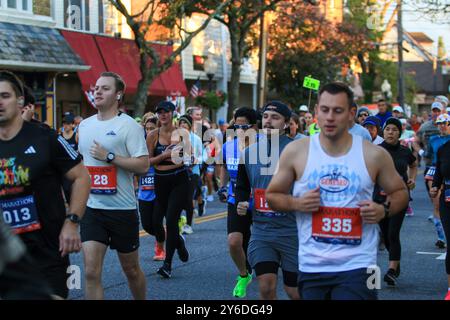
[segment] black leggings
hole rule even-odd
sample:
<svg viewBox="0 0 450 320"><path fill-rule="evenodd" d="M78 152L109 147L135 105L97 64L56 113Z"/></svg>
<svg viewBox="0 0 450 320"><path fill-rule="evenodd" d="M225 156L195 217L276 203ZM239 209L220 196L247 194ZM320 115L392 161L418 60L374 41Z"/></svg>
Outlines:
<svg viewBox="0 0 450 320"><path fill-rule="evenodd" d="M444 191L441 192L440 201L440 216L441 220L444 230L447 241L450 239L450 203L445 203L445 198ZM445 262L447 275L450 275L450 248L448 244L447 247L447 252Z"/></svg>
<svg viewBox="0 0 450 320"><path fill-rule="evenodd" d="M155 201L149 201L139 200L139 210L141 221L142 226L145 231L149 234L155 237L157 242L161 243L165 241L165 234L162 221L155 213L154 209L155 205Z"/></svg>
<svg viewBox="0 0 450 320"><path fill-rule="evenodd" d="M166 254L165 263L171 265L173 256L180 243L180 237L178 225L179 218L182 211L186 207L189 184L189 179L187 170L181 170L179 167L178 169L166 171L160 171L156 170L155 177L155 191L156 195L155 212L157 216L158 222L155 227L155 232L164 232L162 225L163 218L166 218L167 239L166 244Z"/></svg>
<svg viewBox="0 0 450 320"><path fill-rule="evenodd" d="M401 255L400 230L405 216L406 209L401 212L392 216L392 217L384 219L379 223L387 250L389 251L389 261L400 261Z"/></svg>
<svg viewBox="0 0 450 320"><path fill-rule="evenodd" d="M189 187L188 191L189 195L188 194L188 199L185 210L186 210L187 222L188 226L192 226L194 209L193 202L194 196L196 192L195 192L198 187L198 184L200 179L199 175L195 174L191 174L190 177Z"/></svg>

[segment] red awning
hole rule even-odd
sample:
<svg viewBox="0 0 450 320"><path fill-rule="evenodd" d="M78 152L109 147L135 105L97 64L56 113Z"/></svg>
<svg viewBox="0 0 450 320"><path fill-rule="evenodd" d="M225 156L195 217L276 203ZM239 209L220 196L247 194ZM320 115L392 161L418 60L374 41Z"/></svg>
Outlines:
<svg viewBox="0 0 450 320"><path fill-rule="evenodd" d="M90 34L60 30L62 34L72 48L83 60L86 64L91 66L91 70L78 72L79 77L84 91L89 90L91 86L95 85L96 81L101 73L107 71L107 69L103 61L101 54L96 45L94 37Z"/></svg>
<svg viewBox="0 0 450 320"><path fill-rule="evenodd" d="M82 76L83 71L79 73L83 85L83 89L89 88L91 84L94 84L100 73L104 71L111 71L120 74L123 78L126 84L126 93L134 95L137 91L138 83L141 78L139 66L139 54L138 49L134 41L126 39L119 39L103 36L85 34L76 32L62 31L63 35L72 47L88 65L93 65L90 71L90 77ZM156 78L149 87L148 95L163 96L176 95L187 96L188 92L179 65L174 63L170 68ZM168 55L172 52L172 46L153 44L154 47L162 58ZM103 69L98 73L100 65ZM100 64L98 64L98 56L100 60Z"/></svg>

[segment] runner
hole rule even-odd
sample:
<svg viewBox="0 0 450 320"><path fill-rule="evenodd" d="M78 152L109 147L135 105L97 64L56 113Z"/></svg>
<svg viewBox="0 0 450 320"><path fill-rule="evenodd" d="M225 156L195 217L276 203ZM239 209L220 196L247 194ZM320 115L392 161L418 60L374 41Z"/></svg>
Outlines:
<svg viewBox="0 0 450 320"><path fill-rule="evenodd" d="M389 118L392 117L392 114L389 110L388 112L388 107L387 102L383 99L379 99L377 103L378 108L378 112L375 116L380 119L380 126L384 126L385 121Z"/></svg>
<svg viewBox="0 0 450 320"><path fill-rule="evenodd" d="M450 142L446 142L437 152L436 167L436 172L433 179L432 187L430 190L430 196L435 199L440 194L440 214L443 224L446 237L450 240ZM447 245L447 251L445 260L446 270L448 281L448 291L444 300L450 300L450 249Z"/></svg>
<svg viewBox="0 0 450 320"><path fill-rule="evenodd" d="M162 224L163 223L156 215L154 210L156 194L155 196L154 179L155 171L153 166L150 166L147 174L139 177L138 190L138 199L141 222L143 229L149 234L156 237L153 260L158 261L164 261L165 257L165 233ZM157 129L157 118L153 113L149 112L143 116L142 124L145 129L145 137L153 130Z"/></svg>
<svg viewBox="0 0 450 320"><path fill-rule="evenodd" d="M180 233L178 224L181 212L189 201L188 196L189 180L187 168L182 161L175 163L173 159L178 158L182 150L185 154L188 149L180 147L181 137L176 134L180 131L173 124L172 119L175 107L171 102L165 101L161 101L156 107L160 127L150 132L147 138L147 144L150 156L150 164L155 167L155 189L156 199L155 212L159 220L158 226L162 226L162 222L165 216L166 220L167 239L166 244L166 256L163 265L156 272L164 278L170 278L172 273L172 260L176 249L181 262L187 262L189 258L189 253L185 245L185 240ZM189 145L188 140L184 142ZM164 232L162 229L158 232Z"/></svg>
<svg viewBox="0 0 450 320"><path fill-rule="evenodd" d="M380 125L380 121L377 117L373 116L368 116L362 125L368 130L371 136L372 143L376 145L377 145L381 144L384 140L380 135L381 131Z"/></svg>
<svg viewBox="0 0 450 320"><path fill-rule="evenodd" d="M228 243L230 255L239 272L236 285L233 290L233 296L243 299L246 295L246 290L252 279L252 272L251 267L247 259L247 250L250 237L251 214L244 216L239 216L236 210L235 195L235 189L237 178L238 166L241 152L251 144L250 137L245 136L245 131L252 129L256 130L256 126L257 116L255 110L243 107L238 109L234 115L234 127L237 137L223 145L222 154L223 163L219 164L220 176L220 187L218 193L220 201L228 203L227 229L228 235ZM230 182L227 192L226 181L227 171L228 173Z"/></svg>
<svg viewBox="0 0 450 320"><path fill-rule="evenodd" d="M83 253L86 280L85 297L89 299L103 299L104 295L102 284L102 272L104 259L108 246L116 251L123 270L127 278L129 287L135 299L146 299L146 280L139 263L139 223L133 179L134 174L141 175L147 173L149 166L148 155L142 127L135 122L133 118L119 111L119 104L122 100L125 90L125 84L119 75L111 72L104 72L97 80L94 93L95 103L98 113L82 121L78 129L79 141L79 150L91 176L91 190L84 219L81 223L81 236L83 244Z"/></svg>
<svg viewBox="0 0 450 320"><path fill-rule="evenodd" d="M12 72L0 71L0 206L3 210L3 216L5 221L21 239L25 243L27 251L33 260L33 268L39 272L50 285L52 293L64 298L68 297L68 288L66 283L68 276L67 269L70 264L68 254L81 251L81 244L78 225L84 211L89 191L89 175L78 154L53 130L23 120L21 113L24 102L24 94L22 82ZM63 176L73 182L71 201L67 213L61 190L61 181Z"/></svg>
<svg viewBox="0 0 450 320"><path fill-rule="evenodd" d="M286 147L281 156L278 169L265 193L268 204L272 210L297 213L297 221L299 241L299 268L300 272L298 286L301 299L377 299L376 290L370 290L367 285L369 267L376 265L379 238L378 223L383 218L397 213L406 208L408 200L408 194L405 185L395 169L392 159L386 151L368 142L364 142L362 138L348 133L348 126L355 114L352 108L353 93L347 85L340 83L329 83L320 89L316 112L320 127L323 129L320 134L293 142ZM385 190L391 201L385 205L377 204L371 200L376 182Z"/></svg>
<svg viewBox="0 0 450 320"><path fill-rule="evenodd" d="M356 123L363 125L364 121L370 116L371 116L370 112L368 108L364 106L363 106L358 109L356 119Z"/></svg>
<svg viewBox="0 0 450 320"><path fill-rule="evenodd" d="M356 118L352 118L350 121L349 129L349 133L361 136L362 138L368 140L366 141L372 142L372 138L368 130L361 125L355 122ZM358 105L355 103L353 103L352 106L353 111L352 112L356 113L358 109Z"/></svg>
<svg viewBox="0 0 450 320"><path fill-rule="evenodd" d="M431 186L435 170L435 166L437 159L437 153L440 147L448 141L450 140L450 129L449 125L450 121L450 116L444 113L438 116L437 120L435 122L439 129L439 135L430 136L427 151L428 149L428 153L423 156L432 158L432 160L430 168L425 178L429 187ZM432 198L434 209L433 220L438 238L437 243L436 241L435 246L442 249L446 247L446 240L440 217L439 210L439 197Z"/></svg>
<svg viewBox="0 0 450 320"><path fill-rule="evenodd" d="M63 119L63 129L64 129L61 134L61 135L66 141L74 150L78 152L78 136L73 130L74 122L74 118L72 114L67 114ZM63 179L63 190L65 198L67 203L70 203L70 199L72 183L67 179Z"/></svg>
<svg viewBox="0 0 450 320"><path fill-rule="evenodd" d="M302 123L300 122L300 118L297 114L293 113L292 112L289 124L289 132L286 134L292 139L299 139L305 137L301 132L305 131L302 128Z"/></svg>
<svg viewBox="0 0 450 320"><path fill-rule="evenodd" d="M265 190L269 184L282 150L295 139L288 136L285 132L292 120L291 110L285 104L279 101L270 101L263 107L263 122L264 134L259 137L258 142L245 149L242 154L239 166L236 187L236 193L237 211L240 216L246 216L249 205L250 194L254 200L252 215L252 221L251 236L248 247L248 259L257 276L259 285L260 299L267 300L277 299L276 289L278 268L282 270L284 287L288 296L292 299L299 299L297 287L297 275L298 261L297 257L298 247L297 227L295 221L295 215L291 213L275 212L268 207L265 198Z"/></svg>
<svg viewBox="0 0 450 320"><path fill-rule="evenodd" d="M383 130L384 142L380 144L392 157L396 170L403 179L409 190L413 190L415 186L415 182L417 173L417 160L410 149L402 145L399 139L402 133L402 122L393 117L386 120ZM400 273L401 246L400 241L400 231L406 212L406 208L399 213L393 216L380 221L380 226L383 236L385 245L389 253L389 268L383 279L388 285L395 286ZM374 194L374 200L378 203L385 203L387 200L383 190L376 186Z"/></svg>

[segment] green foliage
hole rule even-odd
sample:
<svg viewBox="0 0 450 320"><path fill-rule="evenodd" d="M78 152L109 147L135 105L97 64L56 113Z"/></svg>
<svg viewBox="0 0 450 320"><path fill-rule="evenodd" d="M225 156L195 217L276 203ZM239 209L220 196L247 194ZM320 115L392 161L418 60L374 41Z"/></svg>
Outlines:
<svg viewBox="0 0 450 320"><path fill-rule="evenodd" d="M200 90L198 95L195 99L195 103L211 110L218 110L225 102L227 98L227 94L222 91L218 90L219 91L210 91Z"/></svg>

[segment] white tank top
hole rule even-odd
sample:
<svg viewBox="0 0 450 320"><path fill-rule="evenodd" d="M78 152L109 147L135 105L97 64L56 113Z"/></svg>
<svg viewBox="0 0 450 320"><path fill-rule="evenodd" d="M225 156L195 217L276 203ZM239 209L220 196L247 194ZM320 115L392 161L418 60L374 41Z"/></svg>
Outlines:
<svg viewBox="0 0 450 320"><path fill-rule="evenodd" d="M299 241L299 270L308 273L337 272L348 271L371 266L376 264L379 235L379 229L378 224L362 224L357 202L364 200L372 200L374 185L366 167L363 154L363 141L360 136L352 135L352 147L346 155L338 157L332 157L325 153L320 144L319 135L315 135L310 138L309 153L306 167L301 179L294 183L293 196L300 197L309 190L320 187L321 201L321 211L313 214L309 212L297 212L297 222Z"/></svg>

